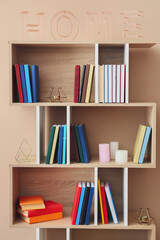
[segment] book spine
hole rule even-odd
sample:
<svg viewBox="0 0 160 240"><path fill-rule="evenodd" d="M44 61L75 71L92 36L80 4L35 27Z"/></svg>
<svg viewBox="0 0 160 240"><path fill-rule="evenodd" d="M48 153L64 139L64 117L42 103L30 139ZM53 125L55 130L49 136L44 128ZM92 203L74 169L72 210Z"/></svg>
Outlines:
<svg viewBox="0 0 160 240"><path fill-rule="evenodd" d="M28 102L27 91L26 82L24 70L24 66L22 65L19 66L20 70L21 80L22 84L23 98L24 102L27 103Z"/></svg>
<svg viewBox="0 0 160 240"><path fill-rule="evenodd" d="M94 191L94 187L93 185L90 189L89 199L88 200L88 204L86 212L85 225L88 225L89 223L89 221L91 209L93 198ZM93 184L92 182L91 184Z"/></svg>
<svg viewBox="0 0 160 240"><path fill-rule="evenodd" d="M66 149L67 135L67 125L64 125L64 129L63 140L63 151L62 160L62 164L66 164Z"/></svg>
<svg viewBox="0 0 160 240"><path fill-rule="evenodd" d="M75 75L74 90L74 103L78 103L79 95L79 91L80 77L80 65L76 65L75 68Z"/></svg>
<svg viewBox="0 0 160 240"><path fill-rule="evenodd" d="M86 97L85 102L88 103L90 102L91 89L93 80L94 67L91 63L90 67L88 79L87 89L86 93Z"/></svg>
<svg viewBox="0 0 160 240"><path fill-rule="evenodd" d="M144 138L143 143L141 150L140 157L139 158L139 162L137 163L142 164L144 160L145 154L147 147L149 139L151 132L151 127L147 126Z"/></svg>
<svg viewBox="0 0 160 240"><path fill-rule="evenodd" d="M109 65L109 103L112 103L112 76L113 78L112 73L112 66L114 65Z"/></svg>
<svg viewBox="0 0 160 240"><path fill-rule="evenodd" d="M75 133L77 141L78 148L79 152L80 160L83 164L84 162L84 158L82 150L82 146L81 145L79 133L78 129L78 125L76 125L74 126L75 132Z"/></svg>
<svg viewBox="0 0 160 240"><path fill-rule="evenodd" d="M86 149L84 138L82 129L82 125L79 125L78 128L80 138L83 154L84 158L84 162L86 163L90 162L89 161Z"/></svg>
<svg viewBox="0 0 160 240"><path fill-rule="evenodd" d="M49 142L47 154L46 160L46 164L49 164L50 162L50 158L52 147L54 135L55 130L55 126L52 126L51 129L50 137Z"/></svg>
<svg viewBox="0 0 160 240"><path fill-rule="evenodd" d="M116 101L116 65L113 65L113 89L112 89L113 103L117 102Z"/></svg>
<svg viewBox="0 0 160 240"><path fill-rule="evenodd" d="M86 98L86 92L87 88L88 78L90 66L91 65L87 64L86 67L84 81L83 89L82 93L82 97L81 102L84 103Z"/></svg>
<svg viewBox="0 0 160 240"><path fill-rule="evenodd" d="M62 152L63 146L63 137L64 127L62 126L60 126L59 140L58 147L58 164L62 164L62 154L63 150Z"/></svg>
<svg viewBox="0 0 160 240"><path fill-rule="evenodd" d="M86 65L83 65L82 72L81 84L80 88L79 97L79 103L81 103L83 90L84 82L85 75Z"/></svg>
<svg viewBox="0 0 160 240"><path fill-rule="evenodd" d="M119 76L121 75L120 70L120 65L117 65L117 103L120 103L120 83L121 85L120 81L121 77Z"/></svg>
<svg viewBox="0 0 160 240"><path fill-rule="evenodd" d="M23 97L22 86L21 79L20 75L19 64L15 64L16 79L17 81L18 90L19 98L19 102L22 103L24 102Z"/></svg>
<svg viewBox="0 0 160 240"><path fill-rule="evenodd" d="M28 64L25 64L24 67L25 72L26 84L27 88L28 102L31 103L32 103L32 100L31 87L30 79L29 68Z"/></svg>
<svg viewBox="0 0 160 240"><path fill-rule="evenodd" d="M121 66L121 103L124 103L125 95L125 66L123 63Z"/></svg>

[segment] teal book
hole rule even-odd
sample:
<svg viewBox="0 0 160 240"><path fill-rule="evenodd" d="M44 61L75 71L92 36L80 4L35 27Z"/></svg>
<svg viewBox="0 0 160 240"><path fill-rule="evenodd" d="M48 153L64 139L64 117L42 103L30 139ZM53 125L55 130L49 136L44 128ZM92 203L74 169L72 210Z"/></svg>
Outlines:
<svg viewBox="0 0 160 240"><path fill-rule="evenodd" d="M55 130L55 126L54 124L51 128L50 137L49 142L47 155L46 160L46 164L49 164L50 162L50 158L52 147L54 135Z"/></svg>
<svg viewBox="0 0 160 240"><path fill-rule="evenodd" d="M75 130L75 133L77 142L78 148L80 159L81 162L84 163L84 158L82 148L79 134L78 125L76 125L74 126Z"/></svg>
<svg viewBox="0 0 160 240"><path fill-rule="evenodd" d="M146 128L145 135L144 137L142 146L140 154L138 163L141 164L142 164L144 160L145 154L147 147L151 132L151 127L147 126Z"/></svg>
<svg viewBox="0 0 160 240"><path fill-rule="evenodd" d="M67 135L67 125L64 125L63 139L63 149L62 160L62 164L66 164L66 149Z"/></svg>
<svg viewBox="0 0 160 240"><path fill-rule="evenodd" d="M29 103L32 103L32 98L31 87L30 74L29 70L29 66L30 65L26 64L24 66L25 77L26 81L27 92L28 100Z"/></svg>

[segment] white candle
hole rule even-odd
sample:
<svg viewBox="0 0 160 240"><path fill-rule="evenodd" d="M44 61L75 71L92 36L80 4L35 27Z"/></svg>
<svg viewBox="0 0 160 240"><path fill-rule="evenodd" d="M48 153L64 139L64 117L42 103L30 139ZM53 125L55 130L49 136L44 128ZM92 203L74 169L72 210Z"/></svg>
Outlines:
<svg viewBox="0 0 160 240"><path fill-rule="evenodd" d="M115 141L111 141L113 142L110 142L110 153L111 159L115 159L115 154L116 150L120 149L119 148L119 142Z"/></svg>
<svg viewBox="0 0 160 240"><path fill-rule="evenodd" d="M127 163L128 159L128 151L126 150L116 150L115 155L115 162L117 163L124 164L122 163Z"/></svg>

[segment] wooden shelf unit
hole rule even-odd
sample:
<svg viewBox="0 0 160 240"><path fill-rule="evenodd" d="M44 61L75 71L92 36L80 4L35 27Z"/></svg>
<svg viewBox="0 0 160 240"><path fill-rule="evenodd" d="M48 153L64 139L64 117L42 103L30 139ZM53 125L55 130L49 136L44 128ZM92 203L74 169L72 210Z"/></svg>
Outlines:
<svg viewBox="0 0 160 240"><path fill-rule="evenodd" d="M126 43L62 43L40 42L10 42L10 105L19 106L31 106L36 108L36 152L35 161L27 163L18 163L14 161L10 164L11 188L10 213L10 226L20 228L36 228L37 236L37 240L51 240L54 236L58 240L64 239L68 240L91 239L95 239L94 235L97 231L101 232L101 240L106 235L114 240L139 239L144 240L155 240L155 223L147 226L137 224L133 214L128 212L128 168L156 168L156 103L149 103L101 104L97 103L96 89L92 94L92 102L87 104L83 103L73 103L74 81L74 66L77 64L106 64L110 63L117 64L125 63ZM63 215L63 219L41 223L28 225L20 220L16 213L16 206L19 196L34 194L42 195L45 200L52 200L62 203L64 208ZM14 63L25 64L35 64L40 66L40 103L18 103L13 76L12 67ZM77 181L94 181L95 185L94 198L91 213L91 222L88 226L82 225L71 225L71 220L70 218L74 195L75 187ZM44 164L47 152L51 126L54 124L67 124L67 165L61 165L55 164L49 165ZM107 225L102 225L98 220L98 196L97 181L99 176L101 181L109 181L116 207L120 224L115 224L111 223ZM89 164L76 163L70 136L70 124L74 123L85 123L92 157ZM149 125L152 127L151 150L145 160L144 164L134 164L131 159L135 140L139 124ZM129 153L128 163L124 164L116 164L113 158L110 163L103 164L99 162L98 153L98 143L114 141L119 141L121 149L127 149ZM67 96L66 102L56 103L46 102L46 96L50 87L62 87ZM131 43L128 48L151 48L155 43ZM97 72L95 68L95 79L97 76ZM129 61L127 67L129 73Z"/></svg>

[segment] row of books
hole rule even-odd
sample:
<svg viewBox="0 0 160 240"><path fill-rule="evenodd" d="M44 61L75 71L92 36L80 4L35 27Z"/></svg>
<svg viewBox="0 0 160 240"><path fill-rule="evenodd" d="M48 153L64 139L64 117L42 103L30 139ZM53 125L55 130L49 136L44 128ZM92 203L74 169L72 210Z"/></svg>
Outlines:
<svg viewBox="0 0 160 240"><path fill-rule="evenodd" d="M94 191L94 183L92 182L77 182L75 192L73 204L72 209L71 217L71 221L72 225L84 225L82 224L88 225L89 223L90 216L92 203Z"/></svg>
<svg viewBox="0 0 160 240"><path fill-rule="evenodd" d="M35 65L28 66L30 65L27 64L23 65L15 64L15 66L14 66L18 92L19 100L20 103L26 103L39 102L39 66Z"/></svg>
<svg viewBox="0 0 160 240"><path fill-rule="evenodd" d="M151 137L151 127L149 126L147 126L140 124L138 130L135 143L133 153L133 162L139 164L137 163L142 164L144 162L145 154L146 154L147 146Z"/></svg>
<svg viewBox="0 0 160 240"><path fill-rule="evenodd" d="M94 65L85 64L87 65L83 65L82 70L83 71L81 71L81 67L80 65L76 65L75 68L75 72L74 89L74 103L89 103L90 101L91 94L93 81L94 75ZM79 73L81 72L81 74Z"/></svg>
<svg viewBox="0 0 160 240"><path fill-rule="evenodd" d="M20 219L30 224L33 223L48 221L52 220L61 219L62 217L63 206L62 204L51 201L44 201L42 197L43 196L27 196L23 197L20 197L19 200L19 204L17 207L17 212L20 216Z"/></svg>
<svg viewBox="0 0 160 240"><path fill-rule="evenodd" d="M100 182L100 180L98 180L98 186L99 198L100 208L102 224L107 224L109 223L108 216L107 206L109 206L109 207L113 221L116 224L118 224L118 219L115 206L112 195L110 186L108 182L104 183L105 182Z"/></svg>
<svg viewBox="0 0 160 240"><path fill-rule="evenodd" d="M46 160L46 164L52 164L57 162L59 164L66 164L66 151L67 133L67 125L52 125L51 129L49 142L47 154ZM58 160L56 154L57 152L58 149Z"/></svg>
<svg viewBox="0 0 160 240"><path fill-rule="evenodd" d="M126 75L125 70L126 72L126 66L125 64L121 64L117 65L108 64L106 65L99 66L99 102L102 103L124 103L125 101L125 90L126 82L125 84L126 79Z"/></svg>
<svg viewBox="0 0 160 240"><path fill-rule="evenodd" d="M86 124L74 124L72 125L71 126L71 141L73 138L73 143L75 154L76 160L77 162L88 163L90 161L91 157L88 141L87 136L85 125Z"/></svg>

